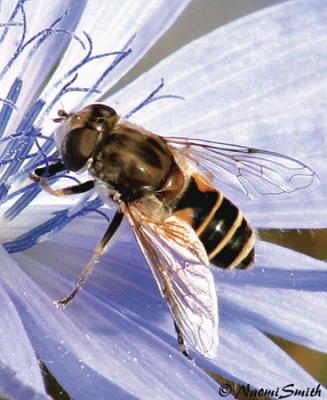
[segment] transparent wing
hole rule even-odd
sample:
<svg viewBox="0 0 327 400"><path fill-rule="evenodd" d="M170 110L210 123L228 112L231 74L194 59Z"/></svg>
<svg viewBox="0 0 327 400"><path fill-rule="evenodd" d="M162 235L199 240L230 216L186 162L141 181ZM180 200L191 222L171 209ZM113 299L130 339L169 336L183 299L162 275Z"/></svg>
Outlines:
<svg viewBox="0 0 327 400"><path fill-rule="evenodd" d="M218 320L217 299L213 276L208 267L209 261L202 244L194 232L187 223L175 217L170 217L160 222L144 214L135 206L127 205L124 211L126 216L133 228L138 242L143 252L160 290L170 309L174 320L187 342L197 351L206 357L210 358L215 356L218 343Z"/></svg>
<svg viewBox="0 0 327 400"><path fill-rule="evenodd" d="M266 195L278 195L286 193L291 193L309 187L313 182L317 176L311 168L299 161L290 157L277 153L265 150L223 143L197 139L191 139L179 137L165 137L168 143L173 145L178 150L182 152L185 157L197 164L198 168L204 172L209 174L217 184L223 184L235 189L251 197Z"/></svg>

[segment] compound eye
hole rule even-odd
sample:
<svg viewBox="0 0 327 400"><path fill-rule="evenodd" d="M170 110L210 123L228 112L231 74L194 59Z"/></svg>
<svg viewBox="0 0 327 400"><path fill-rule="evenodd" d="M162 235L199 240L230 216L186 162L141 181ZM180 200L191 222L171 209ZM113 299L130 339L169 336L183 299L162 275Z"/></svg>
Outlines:
<svg viewBox="0 0 327 400"><path fill-rule="evenodd" d="M95 151L98 133L94 129L78 128L67 133L67 134L61 146L61 156L65 166L68 170L77 171L84 167L88 160L93 154Z"/></svg>

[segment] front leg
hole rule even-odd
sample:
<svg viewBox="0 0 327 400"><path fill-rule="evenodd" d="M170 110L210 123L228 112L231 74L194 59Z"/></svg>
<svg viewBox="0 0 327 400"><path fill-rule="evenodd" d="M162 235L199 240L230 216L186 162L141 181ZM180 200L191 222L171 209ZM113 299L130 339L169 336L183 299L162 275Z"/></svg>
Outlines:
<svg viewBox="0 0 327 400"><path fill-rule="evenodd" d="M119 227L123 219L124 215L119 209L115 214L111 222L105 233L100 241L97 245L95 250L91 258L82 271L78 280L70 294L66 297L60 300L55 302L58 308L62 309L73 300L73 299L80 290L93 270L99 258L103 253L106 247L115 233Z"/></svg>
<svg viewBox="0 0 327 400"><path fill-rule="evenodd" d="M39 178L44 177L51 177L56 175L57 173L62 171L66 169L65 165L61 162L63 161L59 161L55 163L44 167L36 168L33 173L28 174L33 180L38 181Z"/></svg>
<svg viewBox="0 0 327 400"><path fill-rule="evenodd" d="M90 180L83 183L55 190L50 187L44 175L47 173L47 177L55 176L57 173L62 171L66 169L63 163L60 161L47 167L38 168L33 172L29 174L30 179L36 182L40 183L41 187L46 191L51 194L55 196L62 196L83 193L93 189L94 185L94 181Z"/></svg>

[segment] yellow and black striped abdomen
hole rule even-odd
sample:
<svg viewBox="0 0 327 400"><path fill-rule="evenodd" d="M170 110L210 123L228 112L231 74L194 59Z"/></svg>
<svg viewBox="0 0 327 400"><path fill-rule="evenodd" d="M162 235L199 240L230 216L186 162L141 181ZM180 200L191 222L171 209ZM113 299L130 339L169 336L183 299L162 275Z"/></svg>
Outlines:
<svg viewBox="0 0 327 400"><path fill-rule="evenodd" d="M200 174L193 174L189 181L188 185L181 198L175 206L174 214L188 222L193 227L203 244L206 250L211 263L221 268L246 268L252 264L254 259L254 252L255 234L239 209L206 181Z"/></svg>

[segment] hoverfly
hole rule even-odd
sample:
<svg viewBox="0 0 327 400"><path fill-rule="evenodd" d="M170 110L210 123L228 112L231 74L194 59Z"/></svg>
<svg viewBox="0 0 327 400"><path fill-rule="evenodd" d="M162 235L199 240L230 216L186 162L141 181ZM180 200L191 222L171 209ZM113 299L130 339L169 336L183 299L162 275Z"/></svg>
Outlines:
<svg viewBox="0 0 327 400"><path fill-rule="evenodd" d="M173 318L180 350L188 357L187 344L206 357L214 357L218 343L218 316L216 292L209 264L225 269L250 267L254 260L255 233L239 209L218 190L214 182L224 179L227 184L249 194L251 189L261 194L274 194L294 191L311 185L315 174L309 167L292 158L268 151L202 140L159 136L120 118L114 109L104 104L91 104L77 112L69 113L59 110L54 122L62 123L56 134L57 147L61 158L58 162L35 170L29 177L39 182L46 191L57 196L68 195L85 192L95 188L109 201L117 203L117 210L110 224L80 276L72 292L65 298L57 302L58 307L65 307L80 289L93 269L95 262L102 253L124 217L128 220L161 292L169 307ZM87 169L91 179L77 185L54 190L48 185L46 178L64 170L77 172Z"/></svg>

